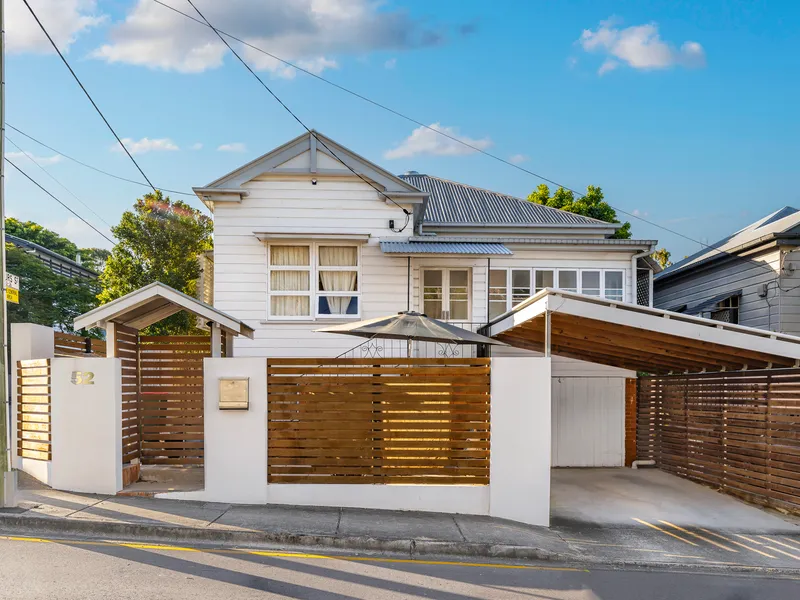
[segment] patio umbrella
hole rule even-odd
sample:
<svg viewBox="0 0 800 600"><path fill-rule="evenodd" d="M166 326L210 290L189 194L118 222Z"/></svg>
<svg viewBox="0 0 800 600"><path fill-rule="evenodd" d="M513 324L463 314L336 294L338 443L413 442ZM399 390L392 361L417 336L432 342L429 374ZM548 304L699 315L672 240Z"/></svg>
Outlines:
<svg viewBox="0 0 800 600"><path fill-rule="evenodd" d="M323 328L315 331L350 335L371 338L407 340L410 354L410 341L423 341L464 345L469 344L508 345L502 342L432 318L418 312L408 311L385 317L381 317Z"/></svg>

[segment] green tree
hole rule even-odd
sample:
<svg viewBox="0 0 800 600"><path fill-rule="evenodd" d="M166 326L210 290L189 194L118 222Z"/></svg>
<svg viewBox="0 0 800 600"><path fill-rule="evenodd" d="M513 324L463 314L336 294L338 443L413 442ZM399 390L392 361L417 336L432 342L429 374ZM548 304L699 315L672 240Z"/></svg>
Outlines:
<svg viewBox="0 0 800 600"><path fill-rule="evenodd" d="M80 248L81 262L85 267L99 273L103 271L106 262L112 253L108 250L103 248Z"/></svg>
<svg viewBox="0 0 800 600"><path fill-rule="evenodd" d="M574 192L559 187L551 197L549 186L542 184L526 198L531 202L563 210L588 217L611 223L621 223L617 217L616 211L606 202L601 187L588 185L586 194L576 199ZM625 222L611 237L621 239L629 239L631 235L631 227L629 222Z"/></svg>
<svg viewBox="0 0 800 600"><path fill-rule="evenodd" d="M661 267L665 269L673 264L671 260L671 253L665 248L660 248L655 251L651 256L659 263Z"/></svg>
<svg viewBox="0 0 800 600"><path fill-rule="evenodd" d="M30 221L22 222L12 217L6 218L6 233L33 242L70 259L74 260L78 251L77 245L68 239L34 222Z"/></svg>
<svg viewBox="0 0 800 600"><path fill-rule="evenodd" d="M99 291L98 281L77 278L73 279L55 273L36 257L10 243L6 243L7 271L20 277L20 304L8 303L8 315L10 323L34 323L74 333L73 319L90 310L98 305L97 295ZM96 336L98 332L88 332Z"/></svg>
<svg viewBox="0 0 800 600"><path fill-rule="evenodd" d="M199 274L198 254L212 248L212 220L183 201L172 201L159 191L138 199L132 210L124 213L118 225L111 229L118 241L106 263L105 269L101 276L102 291L98 297L102 303L108 302L149 284L158 281L194 297ZM194 332L195 327L194 317L185 313L179 313L152 326L145 331L150 334L178 334Z"/></svg>

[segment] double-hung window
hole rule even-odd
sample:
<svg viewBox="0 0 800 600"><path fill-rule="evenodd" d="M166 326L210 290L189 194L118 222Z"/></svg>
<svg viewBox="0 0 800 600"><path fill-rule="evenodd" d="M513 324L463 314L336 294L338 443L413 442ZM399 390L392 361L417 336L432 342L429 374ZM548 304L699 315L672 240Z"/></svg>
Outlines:
<svg viewBox="0 0 800 600"><path fill-rule="evenodd" d="M579 292L579 281L578 276L580 272L576 269L558 269L558 276L557 287L562 290L569 292Z"/></svg>
<svg viewBox="0 0 800 600"><path fill-rule="evenodd" d="M318 244L273 244L269 246L268 307L268 318L279 320L311 320L318 318L357 317L360 313L360 275L359 248L354 245L339 246L322 243Z"/></svg>
<svg viewBox="0 0 800 600"><path fill-rule="evenodd" d="M610 300L623 301L624 299L624 272L620 270L607 270L603 272L604 278L604 297Z"/></svg>

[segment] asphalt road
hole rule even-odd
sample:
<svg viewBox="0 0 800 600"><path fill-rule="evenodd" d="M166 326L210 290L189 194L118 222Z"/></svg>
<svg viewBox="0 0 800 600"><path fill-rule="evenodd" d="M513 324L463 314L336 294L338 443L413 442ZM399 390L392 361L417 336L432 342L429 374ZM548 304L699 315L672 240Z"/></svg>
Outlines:
<svg viewBox="0 0 800 600"><path fill-rule="evenodd" d="M292 553L222 550L216 551L88 541L74 542L5 538L0 539L0 596L3 600L32 599L104 599L216 599L235 600L256 598L365 599L434 598L448 600L494 599L589 600L663 599L744 600L752 598L762 600L800 598L800 578L761 577L756 575L568 569L547 564L539 567L492 566L480 564L392 560L379 558L300 555Z"/></svg>

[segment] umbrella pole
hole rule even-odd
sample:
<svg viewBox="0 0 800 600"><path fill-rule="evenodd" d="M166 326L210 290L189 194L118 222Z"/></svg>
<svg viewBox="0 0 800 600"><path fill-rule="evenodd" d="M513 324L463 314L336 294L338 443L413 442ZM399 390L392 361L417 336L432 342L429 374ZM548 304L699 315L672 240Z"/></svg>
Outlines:
<svg viewBox="0 0 800 600"><path fill-rule="evenodd" d="M412 352L412 341L409 337L407 340L407 358L411 358Z"/></svg>

